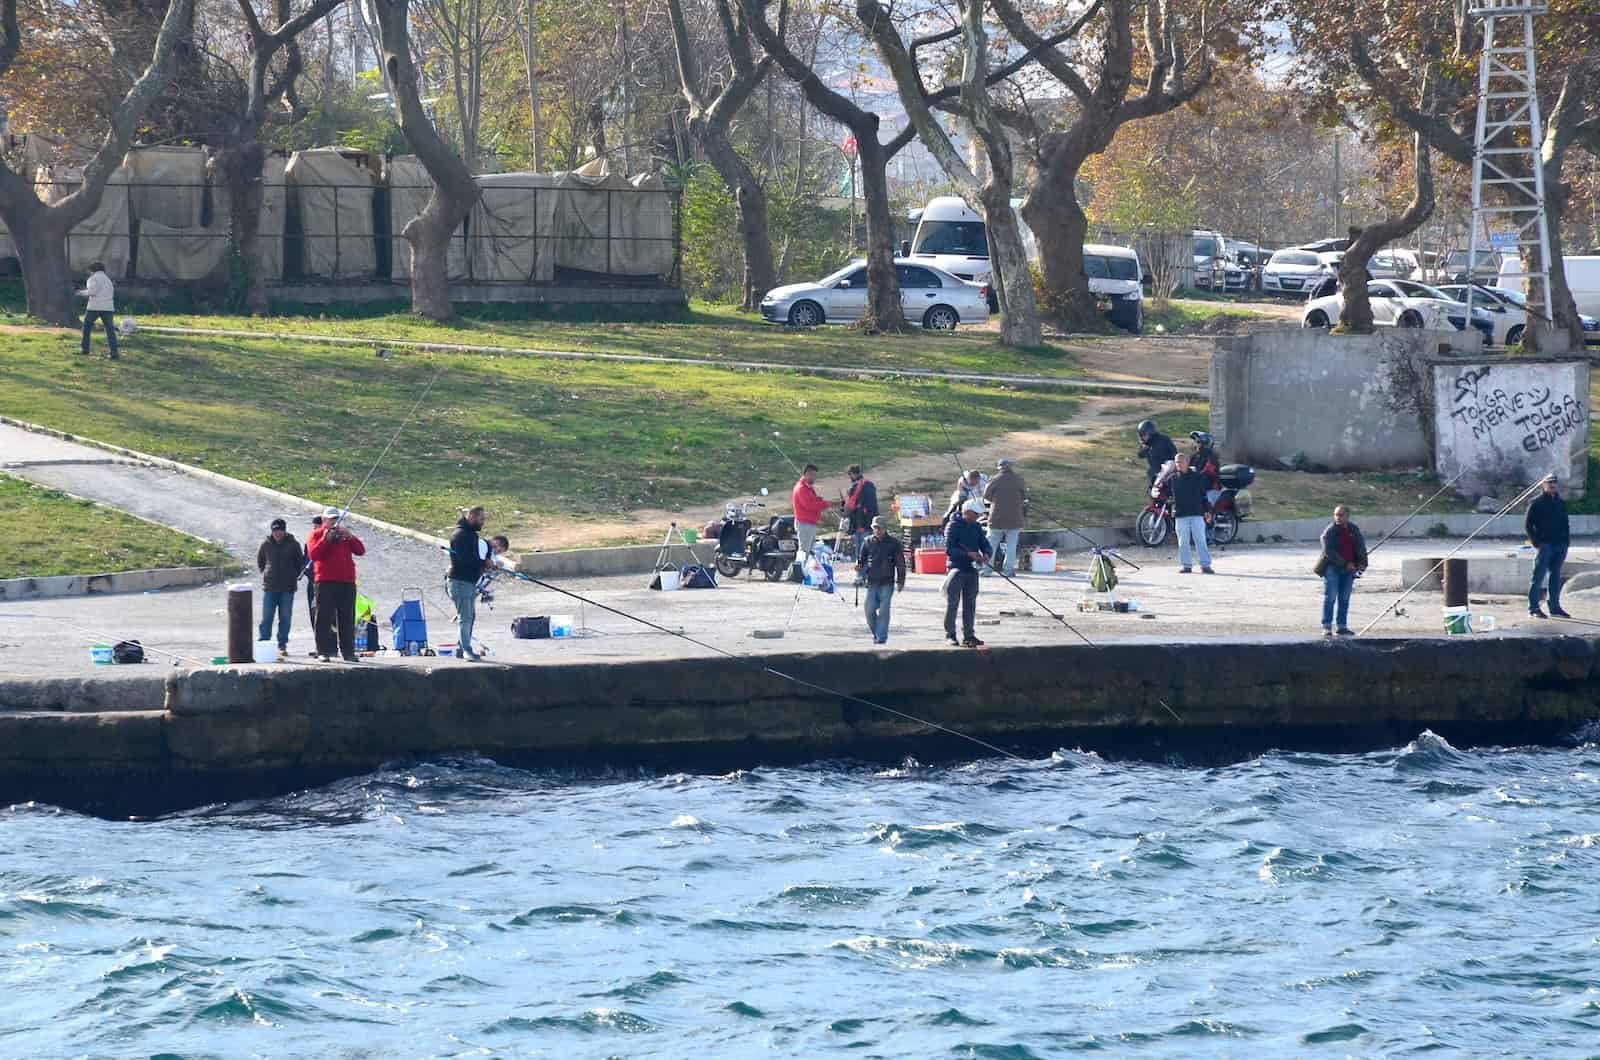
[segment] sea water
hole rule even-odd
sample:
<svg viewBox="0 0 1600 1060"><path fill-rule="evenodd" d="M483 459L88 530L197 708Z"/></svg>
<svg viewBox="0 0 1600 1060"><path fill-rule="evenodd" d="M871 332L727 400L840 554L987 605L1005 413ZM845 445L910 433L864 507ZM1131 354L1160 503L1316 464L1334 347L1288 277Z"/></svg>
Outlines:
<svg viewBox="0 0 1600 1060"><path fill-rule="evenodd" d="M1274 753L1220 768L1110 761L1071 750L1032 760L989 759L942 767L841 764L702 775L592 777L523 772L468 758L406 765L283 798L197 809L150 822L109 822L32 804L0 812L0 1055L731 1057L759 1056L1042 1057L1102 1049L1153 1056L1409 1054L1594 1055L1600 1047L1600 753L1595 746L1459 750L1427 734L1405 748L1360 755Z"/></svg>

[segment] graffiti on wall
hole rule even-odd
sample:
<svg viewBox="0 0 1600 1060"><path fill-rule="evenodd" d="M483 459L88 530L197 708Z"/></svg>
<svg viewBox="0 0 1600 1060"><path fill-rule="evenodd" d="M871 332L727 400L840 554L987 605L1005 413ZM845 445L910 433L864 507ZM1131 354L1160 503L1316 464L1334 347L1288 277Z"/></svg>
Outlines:
<svg viewBox="0 0 1600 1060"><path fill-rule="evenodd" d="M1573 435L1586 433L1587 417L1584 405L1570 390L1563 392L1544 381L1495 380L1493 366L1486 365L1466 370L1455 376L1449 417L1470 430L1473 441L1484 440L1500 428L1510 426L1510 433L1518 435L1521 447L1527 453L1538 453Z"/></svg>

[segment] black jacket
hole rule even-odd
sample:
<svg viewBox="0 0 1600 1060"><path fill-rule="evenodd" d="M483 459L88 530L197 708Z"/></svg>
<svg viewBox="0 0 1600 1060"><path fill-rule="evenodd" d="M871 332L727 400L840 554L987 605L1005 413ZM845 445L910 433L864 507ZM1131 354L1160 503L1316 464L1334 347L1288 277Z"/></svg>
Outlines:
<svg viewBox="0 0 1600 1060"><path fill-rule="evenodd" d="M946 549L948 566L953 569L966 571L976 569L975 563L968 554L968 550L978 552L985 556L993 557L993 548L980 524L967 522L959 513L948 522L946 529Z"/></svg>
<svg viewBox="0 0 1600 1060"><path fill-rule="evenodd" d="M306 557L300 544L292 534L286 534L281 542L276 541L269 535L259 547L257 559L258 569L263 574L262 587L264 592L293 592L297 590L299 577L306 562Z"/></svg>
<svg viewBox="0 0 1600 1060"><path fill-rule="evenodd" d="M1171 438L1157 431L1141 445L1137 455L1147 458L1149 476L1152 482L1166 461L1175 459L1176 447Z"/></svg>
<svg viewBox="0 0 1600 1060"><path fill-rule="evenodd" d="M449 543L450 566L448 578L454 580L476 584L484 565L477 530L464 518L459 520Z"/></svg>
<svg viewBox="0 0 1600 1060"><path fill-rule="evenodd" d="M1206 499L1207 483L1205 477L1197 470L1191 467L1188 471L1173 476L1170 481L1174 504L1174 515L1179 518L1202 516L1211 508Z"/></svg>
<svg viewBox="0 0 1600 1060"><path fill-rule="evenodd" d="M1551 544L1569 544L1569 520L1566 502L1558 495L1541 495L1530 506L1525 523L1527 538L1536 546Z"/></svg>
<svg viewBox="0 0 1600 1060"><path fill-rule="evenodd" d="M900 589L904 589L907 573L903 543L897 538L889 534L880 540L872 534L863 543L860 556L856 565L858 570L864 570L868 586L878 586L893 583Z"/></svg>
<svg viewBox="0 0 1600 1060"><path fill-rule="evenodd" d="M871 520L880 514L875 484L864 478L859 484L859 497L855 508L848 513L848 530L853 533L859 530L870 530ZM857 484L853 484L846 493L847 503Z"/></svg>
<svg viewBox="0 0 1600 1060"><path fill-rule="evenodd" d="M1322 556L1317 567L1324 568L1329 565L1341 570L1346 569L1346 564L1338 549L1338 542L1340 527L1335 523L1330 522L1321 535ZM1346 524L1345 530L1354 537L1355 570L1366 570L1369 561L1364 536L1357 525L1352 522ZM1319 576L1324 572L1320 569L1316 571Z"/></svg>

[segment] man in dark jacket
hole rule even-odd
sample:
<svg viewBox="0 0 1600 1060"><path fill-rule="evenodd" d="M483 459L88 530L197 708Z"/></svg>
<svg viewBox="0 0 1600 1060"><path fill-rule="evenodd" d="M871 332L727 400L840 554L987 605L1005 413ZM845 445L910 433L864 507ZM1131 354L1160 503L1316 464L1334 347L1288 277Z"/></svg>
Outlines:
<svg viewBox="0 0 1600 1060"><path fill-rule="evenodd" d="M287 658L287 646L292 616L293 601L301 572L305 564L305 555L297 539L286 531L286 522L282 517L271 520L269 535L258 548L257 564L262 576L262 617L258 632L258 640L267 640L271 634L274 612L277 616L277 652L280 660Z"/></svg>
<svg viewBox="0 0 1600 1060"><path fill-rule="evenodd" d="M1338 636L1354 635L1347 624L1349 602L1355 578L1369 566L1367 548L1360 528L1350 521L1348 507L1340 505L1334 509L1331 523L1321 534L1321 553L1314 572L1323 577L1325 585L1322 619L1324 636L1333 636L1336 617Z"/></svg>
<svg viewBox="0 0 1600 1060"><path fill-rule="evenodd" d="M480 661L480 656L473 650L472 641L477 595L477 584L487 559L479 534L485 522L485 511L480 505L462 510L449 544L448 593L457 610L458 628L457 652L459 657L468 661Z"/></svg>
<svg viewBox="0 0 1600 1060"><path fill-rule="evenodd" d="M1211 518L1211 506L1207 499L1206 481L1199 471L1191 466L1187 454L1180 453L1175 457L1177 472L1171 480L1174 509L1174 523L1177 533L1181 573L1191 573L1191 546L1198 551L1202 573L1214 574L1206 541L1206 528Z"/></svg>
<svg viewBox="0 0 1600 1060"><path fill-rule="evenodd" d="M865 477L860 464L852 464L847 468L850 484L845 501L845 514L848 520L847 529L852 541L853 549L852 554L859 558L863 544L879 512L878 500L874 483Z"/></svg>
<svg viewBox="0 0 1600 1060"><path fill-rule="evenodd" d="M1537 550L1537 554L1529 590L1529 613L1531 617L1547 618L1540 606L1544 580L1548 575L1549 615L1561 618L1571 617L1560 607L1560 593L1562 585L1562 569L1569 547L1569 518L1565 502L1558 492L1558 481L1553 473L1542 479L1542 493L1529 508L1525 523L1527 537Z"/></svg>
<svg viewBox="0 0 1600 1060"><path fill-rule="evenodd" d="M907 574L903 544L898 538L888 535L884 517L878 516L871 519L871 534L857 551L856 570L865 577L867 585L865 608L866 621L877 645L886 643L889 630L892 596L895 591L904 590Z"/></svg>
<svg viewBox="0 0 1600 1060"><path fill-rule="evenodd" d="M975 636L975 609L979 586L978 568L993 556L993 548L978 521L985 511L982 500L970 499L963 504L961 513L951 519L946 528L946 550L949 569L945 585L947 604L944 624L948 643L957 643L955 620L958 604L962 612L963 639L959 642L967 647L979 647L984 643Z"/></svg>
<svg viewBox="0 0 1600 1060"><path fill-rule="evenodd" d="M1147 459L1148 471L1148 486L1152 486L1163 465L1176 457L1176 447L1171 438L1159 432L1155 420L1146 420L1137 425L1138 436L1141 444L1137 456Z"/></svg>

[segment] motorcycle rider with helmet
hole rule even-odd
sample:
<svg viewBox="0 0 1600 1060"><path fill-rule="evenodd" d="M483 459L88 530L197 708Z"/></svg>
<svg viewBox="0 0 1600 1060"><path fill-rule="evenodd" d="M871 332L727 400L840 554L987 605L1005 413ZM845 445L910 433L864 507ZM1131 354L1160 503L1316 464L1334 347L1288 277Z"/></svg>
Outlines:
<svg viewBox="0 0 1600 1060"><path fill-rule="evenodd" d="M1207 498L1208 504L1214 505L1221 493L1221 486L1219 474L1219 463L1212 437L1208 432L1196 430L1190 433L1190 438L1196 443L1196 451L1190 458L1190 465L1199 472L1206 482Z"/></svg>
<svg viewBox="0 0 1600 1060"><path fill-rule="evenodd" d="M1147 459L1148 469L1148 479L1147 486L1153 486L1163 466L1169 461L1174 460L1177 454L1176 446L1171 438L1159 432L1156 422L1152 419L1146 419L1138 425L1137 432L1141 444L1137 456Z"/></svg>

